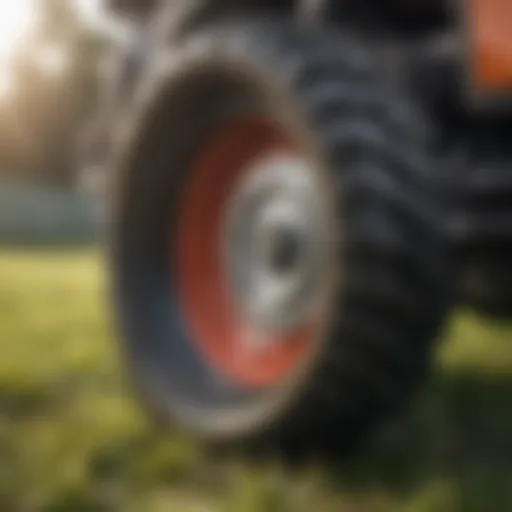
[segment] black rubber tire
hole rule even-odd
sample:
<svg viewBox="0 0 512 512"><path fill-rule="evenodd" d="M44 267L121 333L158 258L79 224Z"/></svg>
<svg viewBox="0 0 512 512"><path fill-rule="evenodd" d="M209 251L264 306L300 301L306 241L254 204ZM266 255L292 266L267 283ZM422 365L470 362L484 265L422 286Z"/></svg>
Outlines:
<svg viewBox="0 0 512 512"><path fill-rule="evenodd" d="M299 29L288 21L268 20L239 20L202 30L170 52L168 67L147 79L132 126L118 144L114 206L112 273L115 304L130 372L145 401L168 422L175 422L210 442L276 450L290 454L328 447L348 448L401 409L426 375L434 342L445 315L449 300L447 254L437 193L429 160L428 124L404 94L391 88L359 42L324 29ZM166 366L163 345L181 358L183 336L169 325L171 302L167 260L172 249L165 238L173 198L179 197L180 185L201 135L216 127L211 121L236 89L217 87L195 98L194 84L207 84L212 63L220 63L229 76L258 73L281 90L299 114L314 144L325 156L341 220L338 226L344 241L339 268L347 278L337 294L336 312L316 362L284 392L275 389L281 400L268 403L260 397L261 406L250 421L241 420L241 415L232 414L232 424L221 429L184 413L187 397L178 397L172 381L179 368ZM224 415L227 408L245 407L244 395L239 403L220 386L209 419ZM212 388L211 376L193 374L195 384L205 381ZM216 105L217 112L208 117L210 105ZM180 138L169 136L179 130Z"/></svg>
<svg viewBox="0 0 512 512"><path fill-rule="evenodd" d="M480 315L498 321L510 322L512 318L512 281L510 277L510 262L512 258L512 250L508 243L505 252L500 249L499 243L494 246L489 246L478 254L479 250L466 256L460 281L460 291L461 303Z"/></svg>
<svg viewBox="0 0 512 512"><path fill-rule="evenodd" d="M512 318L512 276L510 269L512 258L512 176L510 170L510 160L503 157L509 153L508 148L491 158L487 158L482 162L472 162L473 168L463 176L463 181L459 186L463 204L454 224L454 234L459 270L459 292L462 303L472 309L477 313L494 319L508 321Z"/></svg>

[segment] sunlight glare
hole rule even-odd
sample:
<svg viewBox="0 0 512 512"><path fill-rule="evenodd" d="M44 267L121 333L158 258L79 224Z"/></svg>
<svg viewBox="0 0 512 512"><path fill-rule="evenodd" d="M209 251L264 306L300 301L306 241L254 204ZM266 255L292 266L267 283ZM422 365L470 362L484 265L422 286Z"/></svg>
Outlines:
<svg viewBox="0 0 512 512"><path fill-rule="evenodd" d="M37 57L37 64L42 71L49 75L57 75L61 73L65 70L68 63L68 55L65 49L51 45L39 49Z"/></svg>
<svg viewBox="0 0 512 512"><path fill-rule="evenodd" d="M16 47L19 42L29 30L34 20L34 0L12 0L4 1L0 5L0 62L3 63L11 58L12 54L16 49Z"/></svg>
<svg viewBox="0 0 512 512"><path fill-rule="evenodd" d="M7 96L12 92L13 86L12 82L12 78L9 73L1 72L0 75L0 98L3 98Z"/></svg>

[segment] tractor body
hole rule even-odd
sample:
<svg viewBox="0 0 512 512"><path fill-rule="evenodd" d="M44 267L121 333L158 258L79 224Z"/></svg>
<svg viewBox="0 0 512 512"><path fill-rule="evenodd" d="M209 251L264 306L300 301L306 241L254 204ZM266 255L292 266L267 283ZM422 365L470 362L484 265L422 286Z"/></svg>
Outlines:
<svg viewBox="0 0 512 512"><path fill-rule="evenodd" d="M187 0L163 1L111 0L110 9L133 20L133 45L123 50L116 81L109 83L110 113L101 133L116 134L106 171L115 174L112 271L116 313L129 364L147 402L164 417L211 441L281 449L289 455L312 445L354 445L367 432L401 409L429 367L431 350L447 315L457 302L502 319L512 317L512 47L512 4L506 0Z"/></svg>

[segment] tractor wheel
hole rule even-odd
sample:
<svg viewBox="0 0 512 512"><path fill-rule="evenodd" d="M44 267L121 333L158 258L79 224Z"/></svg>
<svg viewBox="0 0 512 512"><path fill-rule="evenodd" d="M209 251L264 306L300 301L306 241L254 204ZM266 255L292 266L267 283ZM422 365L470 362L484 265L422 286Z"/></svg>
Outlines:
<svg viewBox="0 0 512 512"><path fill-rule="evenodd" d="M358 43L322 29L300 29L285 20L236 21L203 29L170 53L145 83L132 124L119 144L116 166L112 261L113 289L124 348L133 378L146 401L168 421L217 446L267 447L291 454L312 448L353 446L367 431L404 407L408 397L425 375L432 346L447 307L445 243L439 228L438 199L429 166L426 123L403 95L395 93Z"/></svg>
<svg viewBox="0 0 512 512"><path fill-rule="evenodd" d="M509 130L507 139L501 135L502 145L480 162L474 157L468 171L462 176L458 188L463 200L463 206L456 218L453 229L459 269L459 291L461 302L479 314L501 321L510 321L512 317L512 275L509 269L512 258L512 174L510 170L511 156L508 144L511 134ZM497 134L496 141L501 136Z"/></svg>

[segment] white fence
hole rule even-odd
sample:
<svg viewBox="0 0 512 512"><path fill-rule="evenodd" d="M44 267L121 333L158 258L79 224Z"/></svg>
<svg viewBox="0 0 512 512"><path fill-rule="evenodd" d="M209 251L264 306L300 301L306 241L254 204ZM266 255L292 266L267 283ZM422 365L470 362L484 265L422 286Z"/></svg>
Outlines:
<svg viewBox="0 0 512 512"><path fill-rule="evenodd" d="M0 183L0 245L52 245L85 244L92 243L98 240L102 232L102 214L97 204L89 197L74 191L63 191L31 186L7 184Z"/></svg>

